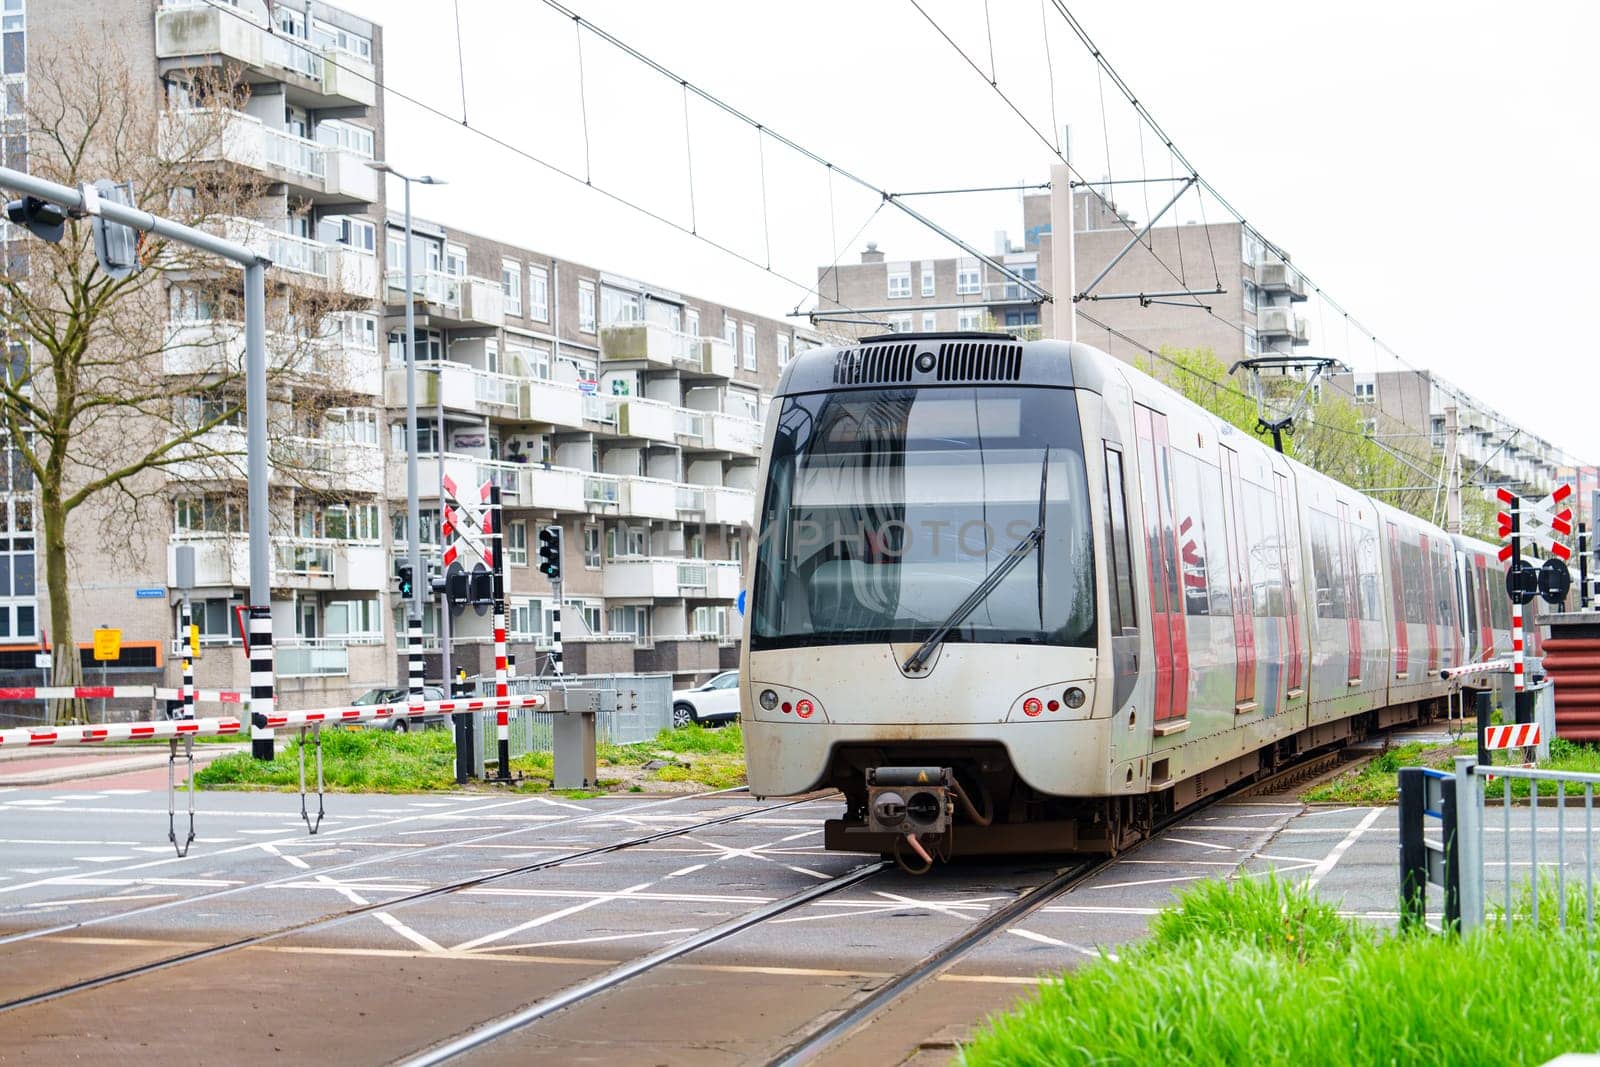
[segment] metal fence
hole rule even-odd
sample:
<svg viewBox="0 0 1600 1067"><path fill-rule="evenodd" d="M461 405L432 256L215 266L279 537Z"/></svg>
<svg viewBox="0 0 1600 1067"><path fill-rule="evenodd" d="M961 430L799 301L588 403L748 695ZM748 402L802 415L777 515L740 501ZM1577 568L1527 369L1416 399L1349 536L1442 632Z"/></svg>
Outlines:
<svg viewBox="0 0 1600 1067"><path fill-rule="evenodd" d="M1424 883L1446 887L1445 924L1469 931L1493 922L1507 929L1525 923L1564 930L1580 922L1591 936L1596 928L1594 809L1600 774L1480 764L1472 757L1457 757L1454 775L1432 772L1434 788L1416 794L1422 803L1410 833L1402 810L1402 913L1421 918ZM1440 819L1441 839L1438 847L1422 839L1421 813ZM1402 783L1402 809L1407 805Z"/></svg>
<svg viewBox="0 0 1600 1067"><path fill-rule="evenodd" d="M663 728L671 727L673 675L665 674L613 674L565 676L566 682L572 687L609 688L637 693L636 697L619 696L619 711L596 714L596 741L600 744L636 744L654 739ZM553 714L520 709L508 712L511 759L531 753L553 751ZM485 764L497 762L496 712L478 712L477 721L476 774L483 777ZM543 693L552 686L549 676L538 678L516 678L507 683L511 694ZM492 691L493 681L478 681L480 696Z"/></svg>

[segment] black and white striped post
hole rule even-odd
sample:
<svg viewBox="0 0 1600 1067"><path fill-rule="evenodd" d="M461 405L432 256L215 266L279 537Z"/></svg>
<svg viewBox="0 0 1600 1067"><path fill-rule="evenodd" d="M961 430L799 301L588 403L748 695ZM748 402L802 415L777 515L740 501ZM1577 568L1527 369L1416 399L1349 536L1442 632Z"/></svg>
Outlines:
<svg viewBox="0 0 1600 1067"><path fill-rule="evenodd" d="M420 615L408 613L407 623L408 667L408 688L412 700L421 700L424 694L423 621Z"/></svg>
<svg viewBox="0 0 1600 1067"><path fill-rule="evenodd" d="M249 641L252 755L258 759L271 760L274 754L274 730L265 724L274 711L274 672L271 609L269 605L252 605L249 609L250 637Z"/></svg>
<svg viewBox="0 0 1600 1067"><path fill-rule="evenodd" d="M490 485L489 490L489 510L485 524L485 550L488 554L492 581L492 620L494 639L495 673L495 697L508 696L507 673L507 616L502 545L503 512L501 506L501 491L499 485ZM503 706L498 709L496 718L498 755L497 779L504 781L511 779L508 710Z"/></svg>
<svg viewBox="0 0 1600 1067"><path fill-rule="evenodd" d="M562 582L558 579L552 583L554 603L552 626L552 644L549 660L552 671L558 677L563 674L562 605Z"/></svg>
<svg viewBox="0 0 1600 1067"><path fill-rule="evenodd" d="M192 654L194 641L193 636L192 609L188 597L184 595L180 605L180 633L182 678L180 696L182 706L181 717L185 719L194 719L196 695Z"/></svg>

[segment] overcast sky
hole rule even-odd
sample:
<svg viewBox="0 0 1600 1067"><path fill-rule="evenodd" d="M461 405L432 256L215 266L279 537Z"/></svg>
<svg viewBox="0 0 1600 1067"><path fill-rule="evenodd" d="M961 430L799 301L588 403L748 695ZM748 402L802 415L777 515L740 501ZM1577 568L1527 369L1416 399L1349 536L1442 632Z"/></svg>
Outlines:
<svg viewBox="0 0 1600 1067"><path fill-rule="evenodd" d="M1600 5L1352 0L1334 3L1071 0L1070 9L1196 169L1311 278L1411 365L1432 369L1588 462L1600 460L1600 421L1561 401L1600 387L1592 331L1600 221L1592 48L1600 36ZM574 23L537 0L459 0L467 119L472 126L738 251L759 267L712 248L465 129L453 5L442 0L340 0L385 27L389 158L397 166L448 178L450 186L415 191L416 214L774 316L805 304L818 267L876 240L893 259L950 255L953 249L861 188L692 98L686 121L683 89L585 31L581 99ZM1045 181L1053 155L907 0L814 0L801 4L728 0L566 0L574 11L837 166L890 191ZM1087 51L1047 2L1019 0L980 0L919 0L923 8L982 66L1006 93L1043 132L1071 123L1073 162L1090 178L1169 175L1170 158L1109 81L1102 87ZM1000 228L1021 238L1016 195L990 194L919 201L938 220L987 251ZM1334 355L1363 370L1400 367L1327 306L1305 305L1314 353ZM1190 197L1172 213L1178 221L1225 218L1220 205ZM1133 186L1121 203L1138 222L1148 217L1143 191ZM411 95L452 116L437 118L394 95Z"/></svg>

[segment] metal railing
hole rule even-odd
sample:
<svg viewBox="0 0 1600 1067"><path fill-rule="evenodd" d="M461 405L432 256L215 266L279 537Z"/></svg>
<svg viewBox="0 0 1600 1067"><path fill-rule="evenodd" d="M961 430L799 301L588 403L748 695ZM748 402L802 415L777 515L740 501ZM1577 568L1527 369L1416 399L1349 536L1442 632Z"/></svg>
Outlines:
<svg viewBox="0 0 1600 1067"><path fill-rule="evenodd" d="M262 126L266 159L271 165L320 180L326 178L326 147L320 143L282 131Z"/></svg>
<svg viewBox="0 0 1600 1067"><path fill-rule="evenodd" d="M520 400L522 379L513 376L474 369L475 393L478 402L510 407L518 407Z"/></svg>
<svg viewBox="0 0 1600 1067"><path fill-rule="evenodd" d="M1443 929L1469 932L1492 922L1506 929L1527 922L1564 931L1581 921L1586 935L1592 936L1596 928L1594 809L1600 774L1516 766L1484 766L1471 756L1456 757L1454 773L1407 767L1401 771L1401 917L1406 926L1424 921L1426 888L1430 883L1444 888ZM1425 817L1438 818L1441 832L1437 845L1425 838ZM1491 802L1501 810L1497 820L1488 812ZM1513 874L1524 867L1529 872L1526 881ZM1491 801L1489 791L1498 788L1499 795Z"/></svg>
<svg viewBox="0 0 1600 1067"><path fill-rule="evenodd" d="M652 741L662 729L671 727L672 681L671 674L621 675L565 675L565 682L577 686L619 689L618 711L596 714L596 744L628 745ZM541 713L528 708L508 711L511 759L537 752L552 752L554 747L554 713ZM496 712L482 712L478 713L477 734L480 741L476 754L477 776L484 777L484 764L497 761ZM541 678L519 677L508 682L508 691L515 696L548 692L552 682L548 675ZM476 683L480 695L488 695L494 683L490 678ZM633 696L621 697L630 690Z"/></svg>
<svg viewBox="0 0 1600 1067"><path fill-rule="evenodd" d="M675 408L674 413L674 431L676 435L703 441L706 435L707 413L685 408Z"/></svg>
<svg viewBox="0 0 1600 1067"><path fill-rule="evenodd" d="M349 675L348 646L342 639L300 639L293 641L275 643L273 653L275 675L281 678Z"/></svg>
<svg viewBox="0 0 1600 1067"><path fill-rule="evenodd" d="M620 500L620 478L615 476L592 474L585 474L583 484L584 498L586 503L592 505L618 505Z"/></svg>

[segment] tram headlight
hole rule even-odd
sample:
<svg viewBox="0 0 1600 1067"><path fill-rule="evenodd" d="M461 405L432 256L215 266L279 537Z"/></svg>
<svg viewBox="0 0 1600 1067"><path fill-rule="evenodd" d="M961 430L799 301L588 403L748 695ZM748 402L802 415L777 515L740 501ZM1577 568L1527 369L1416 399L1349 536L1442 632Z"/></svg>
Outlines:
<svg viewBox="0 0 1600 1067"><path fill-rule="evenodd" d="M779 703L779 699L778 695L774 690L769 688L762 691L759 697L759 701L763 709L770 711L774 709Z"/></svg>
<svg viewBox="0 0 1600 1067"><path fill-rule="evenodd" d="M1073 686L1066 689L1064 695L1064 701L1068 708L1077 709L1082 707L1086 699L1086 695L1083 689Z"/></svg>

